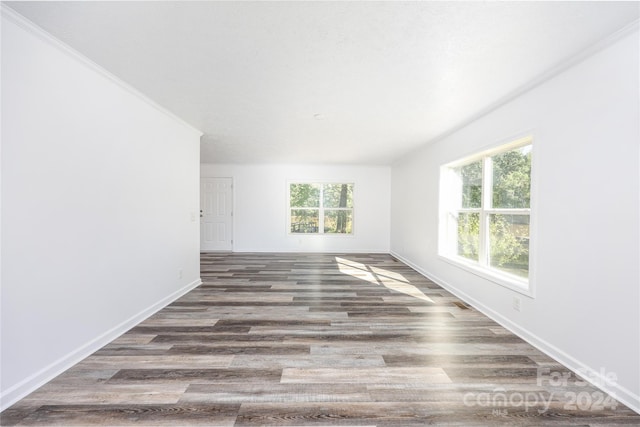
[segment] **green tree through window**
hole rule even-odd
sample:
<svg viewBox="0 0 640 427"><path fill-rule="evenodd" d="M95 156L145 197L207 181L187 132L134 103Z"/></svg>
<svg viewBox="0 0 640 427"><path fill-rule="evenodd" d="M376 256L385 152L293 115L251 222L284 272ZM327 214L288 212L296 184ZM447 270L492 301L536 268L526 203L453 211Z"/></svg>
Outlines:
<svg viewBox="0 0 640 427"><path fill-rule="evenodd" d="M456 221L456 255L500 271L527 279L529 271L530 192L531 184L531 145L529 139L529 144L523 145L490 155L483 156L463 165L452 168L455 178L453 192L460 195L455 204L452 216Z"/></svg>
<svg viewBox="0 0 640 427"><path fill-rule="evenodd" d="M290 233L297 233L351 234L353 226L353 184L343 183L320 184L316 183L295 183L290 185L289 192L290 218Z"/></svg>

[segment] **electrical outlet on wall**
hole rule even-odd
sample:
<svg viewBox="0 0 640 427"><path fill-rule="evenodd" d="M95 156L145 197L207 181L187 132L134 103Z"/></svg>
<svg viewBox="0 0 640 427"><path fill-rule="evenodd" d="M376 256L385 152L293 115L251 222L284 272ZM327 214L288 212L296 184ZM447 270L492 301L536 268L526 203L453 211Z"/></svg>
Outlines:
<svg viewBox="0 0 640 427"><path fill-rule="evenodd" d="M513 309L516 311L520 312L521 310L521 301L519 297L513 297L512 304Z"/></svg>
<svg viewBox="0 0 640 427"><path fill-rule="evenodd" d="M178 278L181 279L182 279L183 275L183 271L184 270L180 269L178 271Z"/></svg>

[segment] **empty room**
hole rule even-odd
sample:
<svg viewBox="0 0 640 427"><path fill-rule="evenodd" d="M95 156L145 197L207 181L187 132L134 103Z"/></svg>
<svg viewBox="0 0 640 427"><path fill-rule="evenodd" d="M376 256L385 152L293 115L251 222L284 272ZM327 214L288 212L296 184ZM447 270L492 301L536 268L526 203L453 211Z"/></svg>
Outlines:
<svg viewBox="0 0 640 427"><path fill-rule="evenodd" d="M266 1L10 1L1 3L0 278L0 426L424 426L604 426L640 424L640 2Z"/></svg>

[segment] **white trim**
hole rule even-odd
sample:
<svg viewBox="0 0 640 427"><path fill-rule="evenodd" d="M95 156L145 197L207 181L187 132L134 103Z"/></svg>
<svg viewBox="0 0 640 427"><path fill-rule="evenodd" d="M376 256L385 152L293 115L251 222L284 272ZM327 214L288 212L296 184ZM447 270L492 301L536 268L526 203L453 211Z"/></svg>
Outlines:
<svg viewBox="0 0 640 427"><path fill-rule="evenodd" d="M55 37L2 2L0 5L0 12L2 17L7 19L18 26L39 38L98 74L114 83L132 95L165 115L197 133L199 136L203 136L203 132L149 98L139 91L85 56L65 43Z"/></svg>
<svg viewBox="0 0 640 427"><path fill-rule="evenodd" d="M355 234L355 215L356 185L354 181L344 181L344 182L332 180L286 180L286 199L287 207L286 230L288 237L309 236L324 236L347 237L353 237ZM291 194L290 192L292 184L300 184L319 185L320 189L319 207L291 207ZM342 184L352 185L352 207L339 208L326 208L324 205L324 185L344 185ZM318 210L319 215L318 232L314 233L297 233L291 232L291 211L294 210ZM350 233L328 233L324 231L324 217L325 211L331 211L334 210L341 210L351 212L352 220L352 228Z"/></svg>
<svg viewBox="0 0 640 427"><path fill-rule="evenodd" d="M235 254L249 254L253 253L280 254L289 254L293 255L298 254L324 254L329 255L352 254L389 254L389 250L372 250L364 248L356 249L337 249L332 251L324 250L310 250L304 249L298 250L275 248L266 249L262 248L253 249L249 248L238 251L234 251Z"/></svg>
<svg viewBox="0 0 640 427"><path fill-rule="evenodd" d="M60 374L70 368L146 319L190 291L201 284L203 280L200 278L190 283L117 325L97 337L82 345L76 349L6 390L0 396L0 411L3 411L18 401Z"/></svg>
<svg viewBox="0 0 640 427"><path fill-rule="evenodd" d="M640 28L640 19L636 20L598 41L572 56L560 62L546 71L494 102L485 108L465 119L456 125L427 141L417 149L411 150L397 158L390 164L393 166L414 155L415 151L423 149L426 146L434 144L444 139L466 127L470 124L489 114L557 76L572 67L603 50L609 46L636 31Z"/></svg>
<svg viewBox="0 0 640 427"><path fill-rule="evenodd" d="M465 293L438 276L433 274L395 252L390 250L390 254L454 295L527 342L534 347L560 363L572 371L586 373L580 377L589 382L595 387L612 396L617 400L634 411L640 414L640 396L617 383L612 384L610 380L599 369L595 369L582 362L577 358L568 354L561 349L541 338L490 308L478 300Z"/></svg>
<svg viewBox="0 0 640 427"><path fill-rule="evenodd" d="M532 260L535 256L535 252L529 246L529 269L527 278L520 277L491 266L489 260L489 216L493 214L514 215L527 215L530 221L529 242L531 242L531 224L532 208L535 204L533 188L533 174L530 175L530 208L491 208L493 193L493 157L514 150L524 147L529 147L531 158L531 170L534 171L534 136L532 130L525 133L520 133L510 139L491 144L483 149L454 161L441 165L439 169L438 236L438 254L440 259L499 285L520 293L528 297L535 298L534 274L532 274ZM479 213L480 228L478 254L478 261L468 260L458 255L455 246L452 229L451 216L454 211L458 213ZM452 182L452 170L478 162L482 162L482 193L481 206L476 208L465 208L459 207L460 199L452 200L461 197L459 192L452 191L453 187L459 187L459 183Z"/></svg>
<svg viewBox="0 0 640 427"><path fill-rule="evenodd" d="M200 227L198 239L199 243L200 252L233 252L235 236L235 198L234 177L230 176L202 177L202 175L199 180L199 193L200 215L202 215L202 193L201 191L203 182L225 179L231 180L231 184L230 188L231 194L231 231L230 248L226 249L203 249L202 234L202 227ZM202 224L199 220L198 224L201 226ZM201 220L202 216L198 219Z"/></svg>
<svg viewBox="0 0 640 427"><path fill-rule="evenodd" d="M474 151L470 154L457 159L454 161L442 165L443 167L454 168L467 165L484 159L490 157L509 151L529 145L533 146L534 138L533 131L528 131L523 133L519 133L515 136L501 139L490 144L484 147Z"/></svg>
<svg viewBox="0 0 640 427"><path fill-rule="evenodd" d="M202 181L202 179L217 178L230 178L232 181L232 239L231 250L200 250L200 252L234 253L235 244L236 238L236 223L235 219L236 211L236 177L232 174L228 175L218 176L220 175L210 176L200 176L200 184ZM199 167L202 171L202 162ZM200 235L199 238L200 241Z"/></svg>
<svg viewBox="0 0 640 427"><path fill-rule="evenodd" d="M521 279L517 276L511 275L492 268L484 267L476 262L468 261L461 257L449 257L445 255L439 255L440 259L450 264L463 269L471 273L487 280L531 298L535 298L535 294L531 291L529 284L525 279Z"/></svg>

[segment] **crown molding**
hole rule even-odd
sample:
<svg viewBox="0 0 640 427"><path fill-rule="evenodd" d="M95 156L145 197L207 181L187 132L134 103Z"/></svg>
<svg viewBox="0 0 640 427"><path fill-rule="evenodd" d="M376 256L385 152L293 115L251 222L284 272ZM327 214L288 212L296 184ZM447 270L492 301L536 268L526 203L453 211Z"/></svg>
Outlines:
<svg viewBox="0 0 640 427"><path fill-rule="evenodd" d="M136 89L68 45L52 35L5 4L0 2L0 14L4 20L6 19L52 46L63 53L112 82L124 90L168 117L178 122L202 136L203 132L170 111L157 103Z"/></svg>
<svg viewBox="0 0 640 427"><path fill-rule="evenodd" d="M561 61L554 66L539 75L527 83L517 88L461 122L447 131L432 138L420 146L400 156L391 163L393 167L410 157L417 151L439 142L485 116L550 80L574 66L608 47L620 40L640 29L640 20L636 19L620 29L589 46L575 54Z"/></svg>

